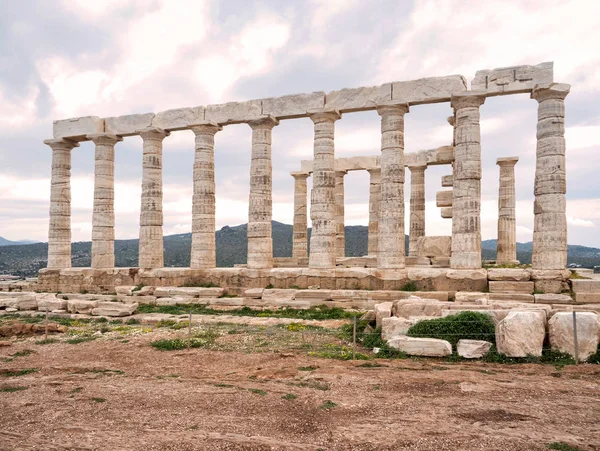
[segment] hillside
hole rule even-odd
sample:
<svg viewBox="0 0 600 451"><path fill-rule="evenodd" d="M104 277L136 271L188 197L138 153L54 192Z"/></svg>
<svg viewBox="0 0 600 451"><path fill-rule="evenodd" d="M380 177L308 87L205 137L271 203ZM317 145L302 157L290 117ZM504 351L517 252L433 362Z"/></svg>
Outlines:
<svg viewBox="0 0 600 451"><path fill-rule="evenodd" d="M35 242L37 241L28 240L12 241L4 238L0 236L0 246L20 245L37 243Z"/></svg>
<svg viewBox="0 0 600 451"><path fill-rule="evenodd" d="M9 273L26 277L35 276L40 269L45 267L47 262L47 242L23 245L5 245L0 247L0 273ZM216 232L216 247L217 267L229 267L247 262L247 224L236 226L226 226ZM164 236L165 258L165 265L169 267L189 267L191 240L191 233ZM367 254L367 238L368 230L366 226L347 226L345 230L346 234L346 256L361 256ZM275 257L290 257L292 252L292 226L273 221L273 251ZM116 265L120 267L136 267L138 259L138 239L115 240L115 249ZM600 249L578 246L569 246L569 263L577 263L589 268L600 263ZM74 242L72 246L72 264L76 267L85 267L91 264L91 242ZM518 259L524 263L530 263L532 243L517 243ZM494 259L496 252L496 240L487 240L482 242L482 255L484 259ZM408 235L404 243L408 246Z"/></svg>

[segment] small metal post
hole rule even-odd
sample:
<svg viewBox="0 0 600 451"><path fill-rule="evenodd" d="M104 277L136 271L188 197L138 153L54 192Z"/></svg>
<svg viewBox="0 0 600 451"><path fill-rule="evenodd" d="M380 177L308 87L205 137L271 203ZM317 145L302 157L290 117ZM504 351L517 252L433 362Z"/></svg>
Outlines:
<svg viewBox="0 0 600 451"><path fill-rule="evenodd" d="M353 324L353 360L355 360L356 350L356 341L357 323L357 319L356 315L354 315Z"/></svg>
<svg viewBox="0 0 600 451"><path fill-rule="evenodd" d="M579 362L578 342L577 327L576 312L574 311L572 312L573 316L573 329L574 345L575 361L577 365Z"/></svg>
<svg viewBox="0 0 600 451"><path fill-rule="evenodd" d="M190 350L191 344L192 323L192 313L190 310L189 314L189 318L188 333L188 351Z"/></svg>
<svg viewBox="0 0 600 451"><path fill-rule="evenodd" d="M46 303L45 312L45 340L48 340L48 306Z"/></svg>

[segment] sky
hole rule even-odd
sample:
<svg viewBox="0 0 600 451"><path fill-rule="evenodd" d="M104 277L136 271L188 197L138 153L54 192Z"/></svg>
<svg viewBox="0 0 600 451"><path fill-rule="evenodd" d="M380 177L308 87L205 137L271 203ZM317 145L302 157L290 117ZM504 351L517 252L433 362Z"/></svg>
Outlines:
<svg viewBox="0 0 600 451"><path fill-rule="evenodd" d="M223 0L0 0L0 236L13 240L27 239L47 241L51 162L51 150L42 141L52 137L52 120L89 115L104 117L263 98L296 93L333 90L462 73L470 83L477 70L554 61L554 81L572 84L566 105L568 243L600 247L600 1L512 1L494 2L447 0L400 1L396 0ZM516 156L517 241L532 241L537 102L523 94L488 98L481 108L482 158L482 238L491 239L497 237L498 157ZM217 227L247 223L251 142L251 128L245 124L226 126L215 138ZM282 121L273 131L273 220L291 224L293 220L293 179L289 173L300 169L300 160L313 158L313 123L307 118ZM190 232L194 138L192 131L179 131L164 140L164 235ZM142 140L130 136L116 146L115 179L116 238L134 238L138 236L142 165ZM72 153L72 241L91 240L94 145L86 141ZM405 117L405 153L451 144L452 130L445 119L452 113L449 103L414 106ZM380 155L380 117L374 111L344 114L335 126L335 157ZM369 178L367 171L350 172L345 179L345 225L368 224ZM451 220L442 218L434 200L443 176L451 173L448 166L436 166L426 170L426 235L451 235ZM405 188L407 234L411 176L408 170Z"/></svg>

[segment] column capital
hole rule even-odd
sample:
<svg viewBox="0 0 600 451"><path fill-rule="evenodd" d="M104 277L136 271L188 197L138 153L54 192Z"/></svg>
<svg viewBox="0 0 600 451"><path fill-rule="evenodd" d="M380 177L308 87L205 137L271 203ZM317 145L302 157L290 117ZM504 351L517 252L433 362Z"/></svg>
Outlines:
<svg viewBox="0 0 600 451"><path fill-rule="evenodd" d="M144 140L162 140L166 137L170 135L170 132L157 127L150 127L142 129L136 131L142 138Z"/></svg>
<svg viewBox="0 0 600 451"><path fill-rule="evenodd" d="M258 117L247 122L249 126L253 129L271 129L279 124L279 120L274 117L270 115L265 115L267 116Z"/></svg>
<svg viewBox="0 0 600 451"><path fill-rule="evenodd" d="M215 135L219 131L220 131L224 128L215 122L210 121L201 122L190 126L189 129L193 131L195 135L210 134Z"/></svg>
<svg viewBox="0 0 600 451"><path fill-rule="evenodd" d="M312 109L310 109L307 113L314 124L325 122L334 122L340 119L342 115L338 110L313 109Z"/></svg>
<svg viewBox="0 0 600 451"><path fill-rule="evenodd" d="M49 139L42 141L47 145L53 149L51 150L65 149L70 150L75 147L79 147L80 145L78 142L63 138L58 139Z"/></svg>
<svg viewBox="0 0 600 451"><path fill-rule="evenodd" d="M497 159L496 164L499 166L515 166L518 161L519 161L519 157L513 156L515 157L502 157Z"/></svg>
<svg viewBox="0 0 600 451"><path fill-rule="evenodd" d="M93 134L86 135L86 138L91 141L98 145L100 144L109 145L113 145L118 142L123 141L122 137L113 134L105 133L99 133Z"/></svg>
<svg viewBox="0 0 600 451"><path fill-rule="evenodd" d="M366 168L366 171L369 172L370 175L380 175L381 173L381 167L374 167L370 168Z"/></svg>
<svg viewBox="0 0 600 451"><path fill-rule="evenodd" d="M465 108L477 108L484 104L486 97L486 93L476 92L471 92L463 92L452 94L451 99L451 105L454 110Z"/></svg>
<svg viewBox="0 0 600 451"><path fill-rule="evenodd" d="M419 165L413 165L407 166L411 172L411 173L416 172L423 172L428 168L427 164L421 164Z"/></svg>
<svg viewBox="0 0 600 451"><path fill-rule="evenodd" d="M562 83L547 83L536 85L532 91L531 98L536 100L540 102L551 99L564 100L570 91L571 85Z"/></svg>
<svg viewBox="0 0 600 451"><path fill-rule="evenodd" d="M290 175L296 180L306 180L309 176L310 174L306 172L291 172Z"/></svg>
<svg viewBox="0 0 600 451"><path fill-rule="evenodd" d="M447 118L447 122L450 124L448 125L455 126L455 117L453 116L448 116Z"/></svg>
<svg viewBox="0 0 600 451"><path fill-rule="evenodd" d="M345 176L348 172L349 171L345 170L336 169L334 170L335 176Z"/></svg>
<svg viewBox="0 0 600 451"><path fill-rule="evenodd" d="M392 114L401 114L403 115L409 112L409 103L387 103L385 104L381 104L376 107L377 112L381 116Z"/></svg>

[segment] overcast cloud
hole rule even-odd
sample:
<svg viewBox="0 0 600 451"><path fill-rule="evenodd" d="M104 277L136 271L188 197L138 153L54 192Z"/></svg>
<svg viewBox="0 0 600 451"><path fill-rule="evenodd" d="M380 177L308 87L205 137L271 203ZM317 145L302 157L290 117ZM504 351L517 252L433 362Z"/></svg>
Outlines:
<svg viewBox="0 0 600 451"><path fill-rule="evenodd" d="M0 0L0 236L10 239L47 240L51 150L41 142L52 136L52 120L87 115L114 116L304 92L321 91L460 73L470 81L478 69L555 61L555 81L572 84L566 118L569 243L600 247L600 31L600 1L514 1L494 2L443 0L406 1L328 0L252 1L150 0ZM537 104L526 95L489 98L481 109L483 177L482 184L482 238L496 238L498 175L497 156L520 156L517 166L517 240L531 242L533 223L533 183ZM251 129L246 125L232 125L216 135L217 227L247 222ZM173 132L164 142L164 184L165 235L191 231L192 172L194 140L192 131ZM274 220L292 223L293 180L289 172L299 169L300 160L312 158L313 125L309 119L285 120L273 132ZM141 184L141 138L132 136L116 146L116 238L135 238L138 232ZM405 120L406 153L449 144L453 133L445 118L451 114L449 103L413 107ZM73 241L90 240L93 194L93 144L84 143L73 151ZM374 112L345 114L336 124L336 157L380 154L379 116ZM368 224L368 173L353 172L346 176L346 225ZM441 218L434 198L448 167L432 167L426 171L427 235L451 234L451 222ZM407 170L406 200L410 198L410 175Z"/></svg>

